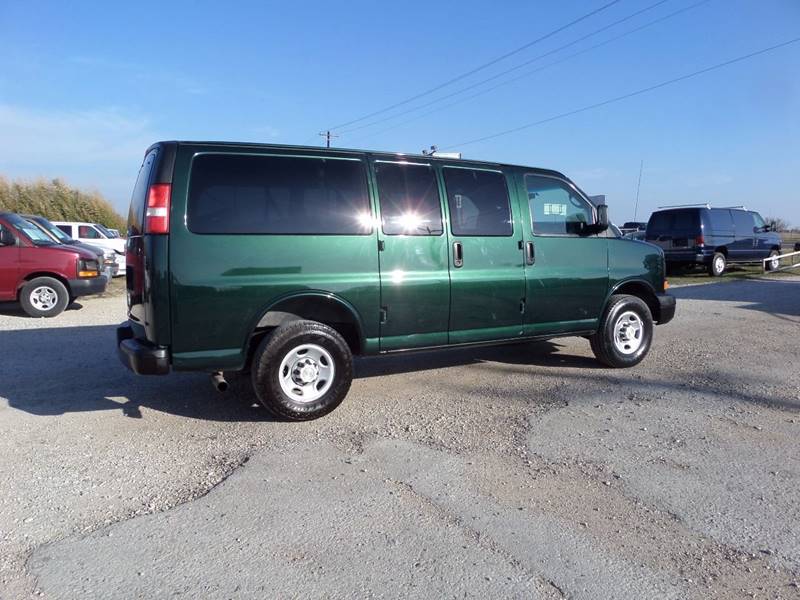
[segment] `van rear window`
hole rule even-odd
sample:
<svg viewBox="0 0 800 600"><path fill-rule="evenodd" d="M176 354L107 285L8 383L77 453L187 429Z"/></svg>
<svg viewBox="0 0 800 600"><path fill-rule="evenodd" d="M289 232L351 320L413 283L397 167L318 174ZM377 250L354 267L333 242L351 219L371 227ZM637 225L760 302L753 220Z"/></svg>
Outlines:
<svg viewBox="0 0 800 600"><path fill-rule="evenodd" d="M372 221L365 166L361 160L330 158L235 155L215 155L198 155L192 163L187 213L187 224L190 231L203 234L253 234L362 235L372 233Z"/></svg>
<svg viewBox="0 0 800 600"><path fill-rule="evenodd" d="M655 212L651 216L647 226L647 233L658 232L665 232L680 231L693 232L700 229L699 216L697 209L687 209L685 210L675 210Z"/></svg>

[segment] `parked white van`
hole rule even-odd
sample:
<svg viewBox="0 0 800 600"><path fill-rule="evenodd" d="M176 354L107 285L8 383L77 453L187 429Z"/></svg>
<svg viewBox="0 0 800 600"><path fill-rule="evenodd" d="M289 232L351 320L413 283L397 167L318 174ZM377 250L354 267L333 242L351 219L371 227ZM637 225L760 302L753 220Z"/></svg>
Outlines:
<svg viewBox="0 0 800 600"><path fill-rule="evenodd" d="M53 221L53 224L63 231L72 238L84 243L103 248L107 248L115 251L116 255L116 261L119 267L118 275L124 275L126 267L125 249L126 241L121 238L112 238L103 231L104 228L100 225L86 222L65 222Z"/></svg>

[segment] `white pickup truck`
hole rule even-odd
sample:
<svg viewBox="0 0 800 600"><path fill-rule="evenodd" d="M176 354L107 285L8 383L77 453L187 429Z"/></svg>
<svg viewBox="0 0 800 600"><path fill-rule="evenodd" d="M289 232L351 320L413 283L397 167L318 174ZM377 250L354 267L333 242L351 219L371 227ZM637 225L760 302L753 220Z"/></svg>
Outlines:
<svg viewBox="0 0 800 600"><path fill-rule="evenodd" d="M114 238L104 233L103 227L97 224L85 222L65 222L53 221L53 224L63 231L72 238L81 242L102 248L107 248L116 252L116 261L119 267L118 276L124 275L126 267L125 248L126 240L122 238Z"/></svg>

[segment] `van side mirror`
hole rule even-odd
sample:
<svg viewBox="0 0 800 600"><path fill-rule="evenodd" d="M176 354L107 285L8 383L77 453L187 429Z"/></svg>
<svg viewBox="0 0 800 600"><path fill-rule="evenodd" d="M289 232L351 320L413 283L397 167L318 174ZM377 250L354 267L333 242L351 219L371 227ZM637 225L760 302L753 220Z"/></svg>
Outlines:
<svg viewBox="0 0 800 600"><path fill-rule="evenodd" d="M12 232L5 228L0 228L0 246L12 246L16 244L16 239Z"/></svg>
<svg viewBox="0 0 800 600"><path fill-rule="evenodd" d="M580 234L585 235L593 235L601 233L605 231L609 228L608 213L608 206L605 204L600 204L596 206L597 212L597 218L595 223L591 224L585 224L581 229Z"/></svg>
<svg viewBox="0 0 800 600"><path fill-rule="evenodd" d="M608 206L605 204L599 204L597 207L597 226L602 228L598 231L604 231L608 228L609 224L608 217Z"/></svg>

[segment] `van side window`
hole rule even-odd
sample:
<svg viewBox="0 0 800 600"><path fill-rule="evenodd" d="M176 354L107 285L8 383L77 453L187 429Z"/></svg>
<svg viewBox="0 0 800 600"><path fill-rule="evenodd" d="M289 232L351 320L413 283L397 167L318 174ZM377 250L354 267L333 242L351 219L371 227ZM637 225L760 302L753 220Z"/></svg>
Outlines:
<svg viewBox="0 0 800 600"><path fill-rule="evenodd" d="M745 211L739 210L734 210L732 213L734 217L734 222L736 235L752 234L754 231L754 220L751 214Z"/></svg>
<svg viewBox="0 0 800 600"><path fill-rule="evenodd" d="M195 156L191 170L186 223L191 232L204 234L364 235L372 232L372 219L364 164L361 160L329 158L241 155L210 155Z"/></svg>
<svg viewBox="0 0 800 600"><path fill-rule="evenodd" d="M502 173L494 171L445 167L443 171L448 201L452 234L459 236L511 236L513 232L513 224L507 187L505 177Z"/></svg>
<svg viewBox="0 0 800 600"><path fill-rule="evenodd" d="M83 226L79 226L79 233L78 237L84 239L97 239L102 238L100 234L95 228L88 226L81 225Z"/></svg>
<svg viewBox="0 0 800 600"><path fill-rule="evenodd" d="M525 182L527 190L533 232L539 234L562 235L579 235L583 224L590 224L594 222L594 214L592 206L585 200L567 183L554 178L531 175L525 175Z"/></svg>
<svg viewBox="0 0 800 600"><path fill-rule="evenodd" d="M730 211L726 209L711 209L710 211L712 231L724 231L729 232L732 228L732 220Z"/></svg>
<svg viewBox="0 0 800 600"><path fill-rule="evenodd" d="M10 241L10 236L8 236L8 233L4 234L6 235L1 235L2 234L11 230L6 227L6 226L1 223L0 222L0 248L6 245L3 241L3 238L7 236Z"/></svg>
<svg viewBox="0 0 800 600"><path fill-rule="evenodd" d="M68 225L57 225L58 228L69 236L72 237L72 226Z"/></svg>
<svg viewBox="0 0 800 600"><path fill-rule="evenodd" d="M755 212L750 212L754 220L755 226L759 231L764 231L766 225L763 219L760 214Z"/></svg>
<svg viewBox="0 0 800 600"><path fill-rule="evenodd" d="M441 235L443 230L440 199L435 174L430 165L405 163L392 163L376 162L375 167L383 233L390 235Z"/></svg>

